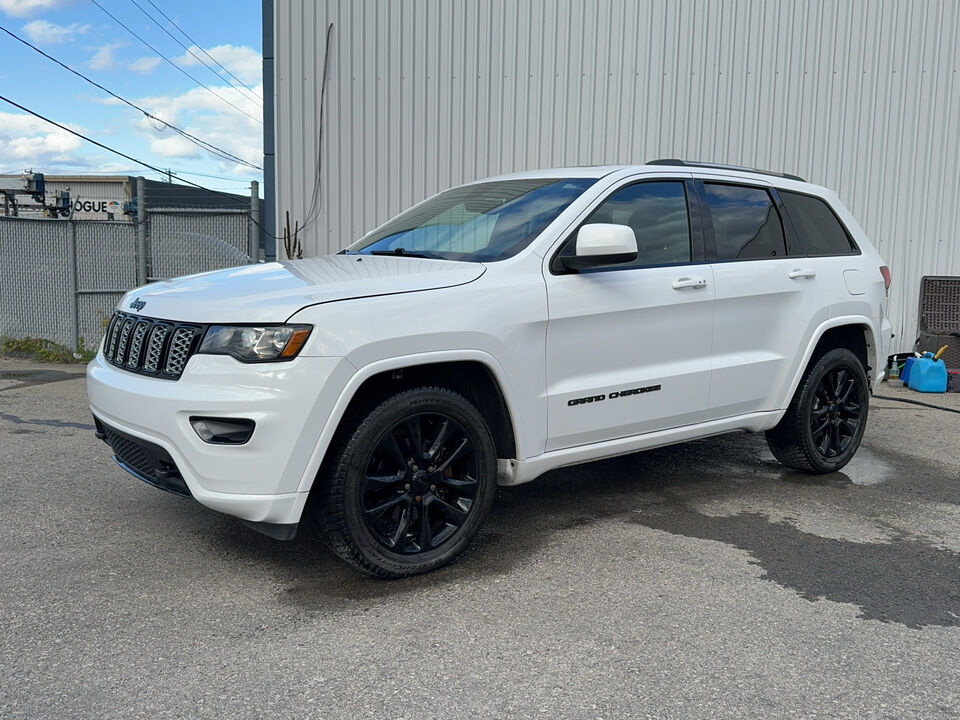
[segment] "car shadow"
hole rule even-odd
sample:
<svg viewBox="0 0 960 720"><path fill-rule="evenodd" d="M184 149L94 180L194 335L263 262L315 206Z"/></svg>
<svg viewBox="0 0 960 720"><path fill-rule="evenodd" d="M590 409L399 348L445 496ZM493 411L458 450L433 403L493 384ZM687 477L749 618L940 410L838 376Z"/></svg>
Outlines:
<svg viewBox="0 0 960 720"><path fill-rule="evenodd" d="M756 511L708 517L683 500L728 499L747 489L776 494L792 487L816 500L825 488L856 494L851 503L880 492L898 492L898 483L908 468L896 468L897 458L864 448L847 471L814 477L785 470L767 452L761 436L737 435L702 440L553 471L529 484L500 489L492 514L470 549L451 565L425 575L387 582L359 574L333 556L310 527L287 543L266 539L228 518L204 532L205 539L232 554L241 552L257 563L265 563L280 585L279 602L305 610L323 610L372 602L441 585L453 585L504 574L516 566L534 560L542 546L563 533L602 521L619 521L677 535L726 543L747 553L749 562L763 567L762 578L793 590L811 602L822 598L858 605L861 618L901 623L909 627L960 624L960 555L915 538L900 535L887 542L856 542L822 537L799 529L786 520L768 518ZM960 490L934 487L934 494L949 493L952 502L960 502ZM914 479L924 473L913 458L908 467ZM936 477L936 470L930 468L927 477Z"/></svg>

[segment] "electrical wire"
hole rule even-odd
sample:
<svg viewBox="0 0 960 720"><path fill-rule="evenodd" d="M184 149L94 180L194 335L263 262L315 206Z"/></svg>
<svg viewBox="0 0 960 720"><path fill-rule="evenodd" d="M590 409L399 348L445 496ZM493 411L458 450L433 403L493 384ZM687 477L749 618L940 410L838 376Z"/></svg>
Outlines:
<svg viewBox="0 0 960 720"><path fill-rule="evenodd" d="M331 21L328 26L325 37L324 59L323 63L319 111L318 116L318 129L317 152L315 176L315 181L311 199L311 203L300 229L306 227L318 218L322 205L320 197L321 177L322 145L325 101L328 72L328 65L330 46L330 38L334 25Z"/></svg>
<svg viewBox="0 0 960 720"><path fill-rule="evenodd" d="M140 10L145 16L178 44L183 49L197 60L197 61L216 75L219 80L223 79L219 72L196 54L191 48L186 45L174 35L165 28L161 22L151 15L135 0L130 0L130 2ZM262 106L262 98L258 96L249 88L241 82L241 86L253 97L254 102ZM229 84L235 89L240 90L240 88L236 88L232 83ZM194 42L198 49L202 49ZM165 13L163 17L166 17ZM163 14L161 10L161 14Z"/></svg>
<svg viewBox="0 0 960 720"><path fill-rule="evenodd" d="M197 84L225 103L229 105L238 111L262 125L262 119L248 113L241 108L217 93L160 52L106 9L98 0L89 0L94 4L110 18L166 62Z"/></svg>
<svg viewBox="0 0 960 720"><path fill-rule="evenodd" d="M0 100L88 142L116 155L154 171L164 177L168 174L167 170L163 169L122 152L104 144L66 126L26 107L0 94ZM183 178L178 178L184 184L235 200L236 196L208 188ZM275 239L280 239L251 217L251 221L268 237Z"/></svg>
<svg viewBox="0 0 960 720"><path fill-rule="evenodd" d="M258 95L254 90L235 75L225 66L208 53L202 46L189 35L171 18L159 7L151 0L146 1L152 6L180 32L185 37L205 55L220 67L231 77L249 90L262 101L262 96Z"/></svg>
<svg viewBox="0 0 960 720"><path fill-rule="evenodd" d="M141 107L112 91L57 59L0 24L0 30L22 43L73 74L118 100L133 108L148 118L162 123L194 144L222 159L244 165L253 169L262 170L262 168L197 137L186 131L152 114Z"/></svg>

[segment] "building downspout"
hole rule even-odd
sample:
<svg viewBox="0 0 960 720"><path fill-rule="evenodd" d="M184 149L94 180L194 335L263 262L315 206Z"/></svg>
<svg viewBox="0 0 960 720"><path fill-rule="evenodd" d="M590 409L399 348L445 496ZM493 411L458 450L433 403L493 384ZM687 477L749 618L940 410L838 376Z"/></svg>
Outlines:
<svg viewBox="0 0 960 720"><path fill-rule="evenodd" d="M264 212L261 220L265 260L269 262L278 258L278 245L276 217L275 133L274 70L274 0L262 0L262 71L263 93L263 154Z"/></svg>

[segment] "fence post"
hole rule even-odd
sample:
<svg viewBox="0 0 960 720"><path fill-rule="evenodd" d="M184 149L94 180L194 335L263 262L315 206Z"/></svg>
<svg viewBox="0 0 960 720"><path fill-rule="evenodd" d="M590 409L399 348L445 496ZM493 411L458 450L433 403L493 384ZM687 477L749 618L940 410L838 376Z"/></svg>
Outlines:
<svg viewBox="0 0 960 720"><path fill-rule="evenodd" d="M259 183L255 180L251 181L250 218L249 253L251 262L255 264L259 262L260 230L261 225L260 214Z"/></svg>
<svg viewBox="0 0 960 720"><path fill-rule="evenodd" d="M147 275L147 254L146 231L146 215L145 184L144 177L140 176L137 179L137 244L136 248L137 256L137 281L138 285L144 285L148 282Z"/></svg>
<svg viewBox="0 0 960 720"><path fill-rule="evenodd" d="M79 312L78 303L79 299L78 284L76 222L72 217L66 220L68 227L68 292L70 300L70 336L72 340L71 350L75 352L79 350L80 345L79 328Z"/></svg>

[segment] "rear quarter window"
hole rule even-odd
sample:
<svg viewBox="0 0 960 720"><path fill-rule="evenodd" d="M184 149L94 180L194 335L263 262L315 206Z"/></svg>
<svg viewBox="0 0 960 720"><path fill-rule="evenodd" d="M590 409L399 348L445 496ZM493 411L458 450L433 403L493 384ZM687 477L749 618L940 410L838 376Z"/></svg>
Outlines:
<svg viewBox="0 0 960 720"><path fill-rule="evenodd" d="M797 234L804 254L813 256L857 254L859 250L844 227L828 204L820 198L781 190L779 194Z"/></svg>

